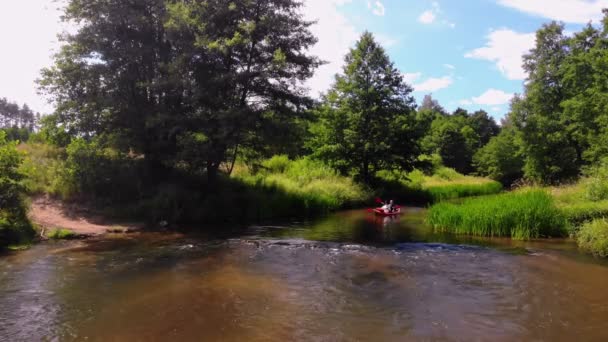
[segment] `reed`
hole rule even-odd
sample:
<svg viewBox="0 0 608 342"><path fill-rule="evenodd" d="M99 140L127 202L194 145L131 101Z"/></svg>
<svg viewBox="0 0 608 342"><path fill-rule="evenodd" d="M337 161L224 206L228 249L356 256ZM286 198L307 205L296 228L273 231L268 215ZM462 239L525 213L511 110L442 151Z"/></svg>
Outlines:
<svg viewBox="0 0 608 342"><path fill-rule="evenodd" d="M430 208L427 220L432 227L438 231L478 236L493 237L509 237L515 239L524 240L545 237L561 237L567 235L568 223L561 211L556 207L552 198L546 191L538 189L529 189L521 191L465 200L460 204L455 204L443 202L435 205Z"/></svg>

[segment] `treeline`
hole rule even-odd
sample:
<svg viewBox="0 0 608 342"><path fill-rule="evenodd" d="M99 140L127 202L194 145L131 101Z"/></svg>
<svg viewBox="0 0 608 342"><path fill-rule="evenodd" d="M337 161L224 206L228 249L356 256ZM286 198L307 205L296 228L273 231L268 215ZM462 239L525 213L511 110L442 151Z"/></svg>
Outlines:
<svg viewBox="0 0 608 342"><path fill-rule="evenodd" d="M604 10L605 17L598 28L590 25L570 36L565 33L563 24L554 22L543 26L536 34L536 45L524 58L524 68L528 74L524 92L513 100L510 112L499 136L491 140L475 158L480 172L495 178L506 179L524 178L542 184L555 184L574 180L589 168L608 156L608 36L608 12Z"/></svg>
<svg viewBox="0 0 608 342"><path fill-rule="evenodd" d="M79 23L77 32L64 35L64 44L53 65L42 72L39 88L57 104L55 114L43 117L35 140L59 147L52 155L64 158L61 167L52 162L48 172L31 178L43 180L57 192L75 194L109 205L132 208L124 204L143 203L142 212L169 212L176 220L201 207L229 207L246 200L239 195L247 192L227 176L247 165L259 191L278 192L277 188L262 186L263 180L254 174L269 172L264 160L279 155L315 161L289 164L315 167L319 174L355 179L359 185L375 190L386 186L387 179L410 177L413 170L430 174L446 166L464 174L485 174L508 185L520 179L541 183L557 183L575 178L587 167L599 161L607 152L606 76L607 20L600 29L590 26L571 37L564 36L562 24L546 24L537 34L537 45L524 60L529 76L524 93L514 99L511 112L500 126L483 109L472 113L459 108L450 114L429 95L418 108L412 96L412 89L371 33L365 32L345 57L345 64L331 88L318 101L309 97L305 84L323 62L307 52L317 41L308 28L313 24L303 19L299 0L222 1L120 0L70 0L63 18ZM292 170L284 175L302 197L302 179L317 183L318 179ZM314 188L322 202L338 203L318 183ZM352 191L360 200L361 188ZM302 203L315 202L298 196Z"/></svg>
<svg viewBox="0 0 608 342"><path fill-rule="evenodd" d="M4 98L0 98L0 129L6 133L7 139L24 141L28 140L30 134L35 130L37 123L40 119L40 113L35 113L25 104L20 107L19 105Z"/></svg>

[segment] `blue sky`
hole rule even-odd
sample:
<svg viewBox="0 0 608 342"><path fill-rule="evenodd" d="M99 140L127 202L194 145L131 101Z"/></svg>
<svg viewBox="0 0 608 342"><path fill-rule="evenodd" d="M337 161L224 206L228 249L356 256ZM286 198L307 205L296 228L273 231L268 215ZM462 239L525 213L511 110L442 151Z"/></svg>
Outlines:
<svg viewBox="0 0 608 342"><path fill-rule="evenodd" d="M601 19L601 7L608 7L607 1L567 0L461 0L457 1L439 0L330 0L333 4L334 16L343 16L337 23L323 23L323 16L318 25L327 27L319 31L329 35L343 31L343 36L353 31L358 34L364 30L372 31L386 48L391 58L416 90L415 95L419 104L424 95L430 93L449 111L461 107L472 110L485 109L499 120L509 109L509 101L513 94L522 92L525 74L521 68L521 56L534 45L534 32L544 23L554 20L563 21L568 31L577 31L587 22ZM326 56L337 53L338 47L336 51L326 52Z"/></svg>
<svg viewBox="0 0 608 342"><path fill-rule="evenodd" d="M534 45L534 32L544 23L553 20L564 21L569 32L577 31L588 21L599 22L602 8L608 7L608 0L357 0L304 0L303 14L309 19L318 21L311 29L319 38L319 43L310 51L328 61L307 84L313 96L326 91L333 81L333 75L340 70L344 56L364 29L373 32L386 48L391 58L416 90L415 95L419 103L424 95L430 93L449 111L460 106L472 110L483 108L499 119L508 111L508 103L513 94L521 92L525 75L521 68L521 56ZM74 30L70 25L59 23L60 8L66 0L24 0L20 1L0 1L0 46L10 47L9 52L0 54L0 96L21 103L26 103L36 110L45 113L53 112L53 105L36 92L35 79L39 77L40 69L51 64L52 56L60 47L56 35L65 30Z"/></svg>

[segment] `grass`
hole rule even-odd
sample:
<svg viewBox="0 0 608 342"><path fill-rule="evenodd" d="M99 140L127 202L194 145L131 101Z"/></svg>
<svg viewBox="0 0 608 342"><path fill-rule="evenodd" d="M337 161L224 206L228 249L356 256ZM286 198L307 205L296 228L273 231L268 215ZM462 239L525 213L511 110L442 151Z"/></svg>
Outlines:
<svg viewBox="0 0 608 342"><path fill-rule="evenodd" d="M572 224L574 228L586 222L599 218L608 217L608 199L598 198L589 196L589 179L584 179L575 184L550 188L550 193L554 198L558 207Z"/></svg>
<svg viewBox="0 0 608 342"><path fill-rule="evenodd" d="M381 191L385 197L396 198L407 201L408 203L425 204L431 204L446 200L476 196L490 195L499 193L504 189L500 183L486 178L461 175L453 169L443 167L436 170L434 175L426 175L419 170L415 170L409 173L387 172L388 171L380 172L378 175L381 181L383 190Z"/></svg>
<svg viewBox="0 0 608 342"><path fill-rule="evenodd" d="M253 201L249 201L255 208L259 217L263 218L282 213L287 214L282 216L300 216L304 213L307 216L333 211L338 209L356 206L364 202L370 197L365 189L349 178L341 176L332 169L322 163L305 158L293 161L284 156L276 156L263 163L263 169L257 172L252 172L241 166L233 177L233 181L245 185Z"/></svg>
<svg viewBox="0 0 608 342"><path fill-rule="evenodd" d="M608 257L608 221L605 219L597 219L583 224L580 228L577 235L577 241L580 248L597 256L602 257Z"/></svg>
<svg viewBox="0 0 608 342"><path fill-rule="evenodd" d="M52 230L48 233L47 237L54 240L68 239L72 239L76 236L75 233L70 230L61 228L57 228Z"/></svg>
<svg viewBox="0 0 608 342"><path fill-rule="evenodd" d="M487 237L509 237L515 239L524 240L545 237L561 237L567 234L568 223L564 216L555 204L553 198L545 191L541 189L527 189L521 191L465 200L460 204L455 204L443 202L435 205L430 208L427 220L436 231Z"/></svg>

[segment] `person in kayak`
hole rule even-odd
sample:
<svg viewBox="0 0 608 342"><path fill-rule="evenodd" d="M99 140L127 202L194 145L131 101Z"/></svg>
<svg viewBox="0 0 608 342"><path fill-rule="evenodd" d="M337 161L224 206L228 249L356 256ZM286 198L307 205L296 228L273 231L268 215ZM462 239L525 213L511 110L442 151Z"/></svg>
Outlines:
<svg viewBox="0 0 608 342"><path fill-rule="evenodd" d="M381 207L385 212L390 213L395 211L395 206L394 208L393 200L391 200L386 204L385 204Z"/></svg>

